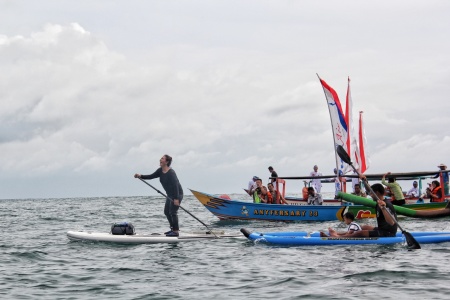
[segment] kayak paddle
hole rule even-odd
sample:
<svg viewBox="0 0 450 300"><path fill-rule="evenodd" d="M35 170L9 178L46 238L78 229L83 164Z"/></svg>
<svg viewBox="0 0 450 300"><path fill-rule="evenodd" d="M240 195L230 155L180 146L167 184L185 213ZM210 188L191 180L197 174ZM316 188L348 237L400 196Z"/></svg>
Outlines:
<svg viewBox="0 0 450 300"><path fill-rule="evenodd" d="M393 215L385 207L381 207L389 214L404 236L405 236L408 247L412 249L421 249L421 246L411 234L403 229L399 224ZM354 166L348 154L345 150L341 145L337 145L337 153L342 160L353 168L353 169L358 175L359 176L360 174ZM379 199L368 184L367 185L370 194L375 196L375 197L378 201Z"/></svg>

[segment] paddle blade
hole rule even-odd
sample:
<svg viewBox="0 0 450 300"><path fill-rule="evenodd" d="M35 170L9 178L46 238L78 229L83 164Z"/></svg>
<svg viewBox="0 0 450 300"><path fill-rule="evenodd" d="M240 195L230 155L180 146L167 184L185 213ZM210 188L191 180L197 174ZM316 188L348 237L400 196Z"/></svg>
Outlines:
<svg viewBox="0 0 450 300"><path fill-rule="evenodd" d="M250 236L251 232L250 230L249 232L249 230L245 228L241 228L241 230L240 230L244 235L244 236L248 238Z"/></svg>
<svg viewBox="0 0 450 300"><path fill-rule="evenodd" d="M407 244L410 249L421 249L421 247L419 243L416 240L409 232L404 231L402 232L406 239Z"/></svg>
<svg viewBox="0 0 450 300"><path fill-rule="evenodd" d="M337 153L339 156L346 164L351 165L352 165L351 159L350 157L344 148L340 145L338 145L337 148Z"/></svg>

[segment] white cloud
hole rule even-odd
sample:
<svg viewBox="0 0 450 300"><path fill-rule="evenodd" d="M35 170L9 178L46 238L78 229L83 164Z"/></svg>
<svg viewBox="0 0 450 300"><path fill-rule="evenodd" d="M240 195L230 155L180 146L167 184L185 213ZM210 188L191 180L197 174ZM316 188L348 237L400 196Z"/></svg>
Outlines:
<svg viewBox="0 0 450 300"><path fill-rule="evenodd" d="M133 172L151 172L157 167L160 156L167 152L174 157L174 166L184 186L212 192L237 192L254 175L269 177L267 166L272 164L281 176L307 175L316 163L324 174L330 174L334 166L330 124L324 97L316 72L333 87L344 101L348 74L351 78L355 112L364 109L367 138L372 162L369 172L433 170L437 164L446 161L449 96L449 44L444 38L450 31L445 12L449 6L438 1L435 8L414 2L404 12L404 5L383 1L369 7L352 1L336 4L329 2L326 10L320 3L272 2L232 2L236 5L201 2L201 11L182 3L175 8L169 3L157 5L145 2L125 7L120 5L94 6L87 10L72 6L72 14L56 14L58 6L45 1L32 16L19 9L19 4L5 6L0 17L0 86L0 171L5 181L26 176L42 183L43 178L61 177L78 178L123 182L123 186L104 184L109 190L96 190L96 195L141 193L130 179ZM3 186L1 190L3 197L38 196L33 190L22 192ZM43 188L63 196L67 188L54 186L48 179ZM439 30L425 32L421 27L429 28L439 24ZM82 189L69 192L74 196L84 196ZM102 11L102 23L95 15ZM12 13L23 23L9 17ZM300 182L291 185L295 191ZM413 21L420 16L421 22Z"/></svg>

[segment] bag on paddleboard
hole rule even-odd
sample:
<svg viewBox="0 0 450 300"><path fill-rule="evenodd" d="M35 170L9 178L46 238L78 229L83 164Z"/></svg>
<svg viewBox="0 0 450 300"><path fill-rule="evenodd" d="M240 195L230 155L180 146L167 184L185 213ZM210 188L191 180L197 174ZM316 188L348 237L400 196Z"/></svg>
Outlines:
<svg viewBox="0 0 450 300"><path fill-rule="evenodd" d="M126 222L121 222L123 223L114 223L111 227L111 233L114 235L133 235L135 234L135 230L134 226L130 223Z"/></svg>

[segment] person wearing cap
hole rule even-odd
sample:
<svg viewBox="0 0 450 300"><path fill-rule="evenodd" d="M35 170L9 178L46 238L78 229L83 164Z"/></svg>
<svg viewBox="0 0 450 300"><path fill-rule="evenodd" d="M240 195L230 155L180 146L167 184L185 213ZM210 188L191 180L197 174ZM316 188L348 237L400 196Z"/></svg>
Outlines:
<svg viewBox="0 0 450 300"><path fill-rule="evenodd" d="M447 172L442 172L442 174L444 185L444 194L447 195L449 194L449 176ZM441 170L439 171L445 171L447 168L448 167L444 164L442 163L437 167ZM437 178L439 177L441 173L437 173L433 178Z"/></svg>
<svg viewBox="0 0 450 300"><path fill-rule="evenodd" d="M319 192L320 194L322 185L321 180L320 178L315 178L311 180L312 185L314 189L315 189L318 194ZM314 171L310 173L310 176L313 177L318 177L322 176L322 173L318 172L318 166L316 165L314 165L313 169Z"/></svg>
<svg viewBox="0 0 450 300"><path fill-rule="evenodd" d="M262 181L259 177L255 180L256 188L251 191L251 195L253 199L253 203L266 203L268 202L266 196L268 197L267 192L267 188L262 185Z"/></svg>
<svg viewBox="0 0 450 300"><path fill-rule="evenodd" d="M406 196L410 198L418 197L419 196L418 183L419 182L415 181L413 182L413 186L406 194Z"/></svg>
<svg viewBox="0 0 450 300"><path fill-rule="evenodd" d="M251 196L253 195L253 191L255 190L257 186L256 184L256 180L259 179L257 176L253 176L252 180L250 180L248 184L247 193Z"/></svg>
<svg viewBox="0 0 450 300"><path fill-rule="evenodd" d="M391 174L391 172L387 172L387 173L383 175L381 183L389 188L394 199L395 200L391 201L393 205L404 205L405 203L405 198L403 193L402 188L398 182L396 182L396 178L392 176L388 177L388 182L386 182L385 178L386 176Z"/></svg>

